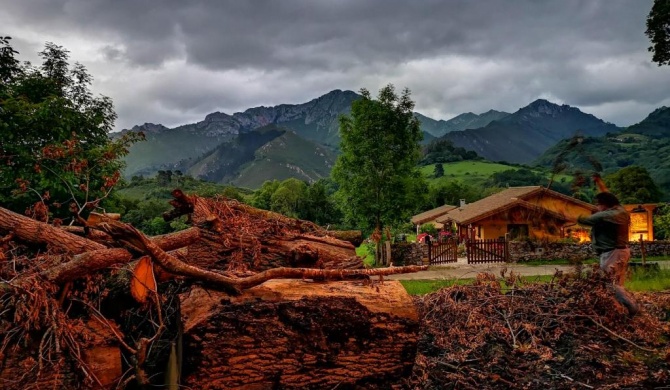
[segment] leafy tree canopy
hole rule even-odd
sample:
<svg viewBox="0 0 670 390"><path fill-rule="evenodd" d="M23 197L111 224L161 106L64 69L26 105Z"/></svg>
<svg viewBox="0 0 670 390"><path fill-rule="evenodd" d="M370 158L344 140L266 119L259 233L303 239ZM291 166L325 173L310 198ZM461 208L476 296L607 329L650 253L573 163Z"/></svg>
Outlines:
<svg viewBox="0 0 670 390"><path fill-rule="evenodd" d="M423 156L420 162L421 165L428 165L438 163L444 163L468 160L475 160L482 159L473 151L468 151L461 147L454 147L452 140L442 139L438 139L431 142L423 148L422 153Z"/></svg>
<svg viewBox="0 0 670 390"><path fill-rule="evenodd" d="M494 186L503 187L532 186L530 185L546 185L547 179L542 175L534 172L526 168L522 168L518 169L512 169L494 173L489 180L489 184Z"/></svg>
<svg viewBox="0 0 670 390"><path fill-rule="evenodd" d="M631 166L622 169L612 174L605 177L604 179L610 191L617 195L621 203L643 203L658 202L661 198L661 192L645 168L637 166Z"/></svg>
<svg viewBox="0 0 670 390"><path fill-rule="evenodd" d="M649 38L652 45L648 50L653 53L652 61L657 63L659 66L664 65L670 65L670 0L655 0L646 22L647 27L646 34Z"/></svg>
<svg viewBox="0 0 670 390"><path fill-rule="evenodd" d="M407 219L420 203L416 200L427 192L425 182L418 170L417 164L421 156L419 143L422 138L419 121L413 115L414 102L410 99L410 91L405 89L401 95L396 94L394 86L388 85L380 90L377 99L373 99L366 89L361 90L362 98L352 104L351 116L340 117L341 153L332 171L332 177L339 186L336 196L347 221L361 228L369 230L391 226Z"/></svg>
<svg viewBox="0 0 670 390"><path fill-rule="evenodd" d="M16 57L19 53L11 47L9 37L0 38L0 140L0 203L18 211L24 211L35 218L47 220L53 211L60 215L79 214L86 209L95 208L100 200L108 196L120 177L121 157L126 154L131 143L142 135L130 134L113 141L107 136L116 118L111 99L103 96L95 97L89 89L92 79L82 64L69 65L69 51L52 43L47 43L40 55L44 62L38 67L25 63L21 64ZM57 211L61 204L70 205Z"/></svg>

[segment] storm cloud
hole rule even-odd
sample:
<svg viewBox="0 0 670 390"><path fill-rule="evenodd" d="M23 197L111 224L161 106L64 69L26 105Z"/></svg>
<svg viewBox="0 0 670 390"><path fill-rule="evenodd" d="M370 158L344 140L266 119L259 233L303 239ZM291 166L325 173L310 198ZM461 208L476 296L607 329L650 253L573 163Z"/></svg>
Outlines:
<svg viewBox="0 0 670 390"><path fill-rule="evenodd" d="M446 0L442 1L358 0L319 1L307 0L270 1L82 0L4 0L0 14L0 34L12 36L22 59L37 60L35 55L47 40L70 49L72 59L83 63L94 76L94 91L112 97L119 115L117 130L150 121L170 126L197 121L214 111L231 113L255 106L305 102L334 89L368 89L374 92L387 83L411 89L417 111L436 119L447 119L464 112L483 112L493 109L512 112L538 98L575 106L622 127L638 122L660 105L670 105L670 67L658 67L651 62L644 24L653 0L516 0Z"/></svg>

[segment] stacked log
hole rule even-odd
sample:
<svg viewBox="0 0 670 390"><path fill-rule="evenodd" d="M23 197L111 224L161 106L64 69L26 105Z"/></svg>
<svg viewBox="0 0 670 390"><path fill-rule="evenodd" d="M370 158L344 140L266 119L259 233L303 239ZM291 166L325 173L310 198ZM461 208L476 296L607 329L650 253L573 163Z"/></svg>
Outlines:
<svg viewBox="0 0 670 390"><path fill-rule="evenodd" d="M184 322L184 350L188 351L183 372L185 386L202 389L258 389L281 388L292 389L353 388L388 388L399 383L411 372L417 345L418 315L410 298L397 280L374 285L359 282L315 283L298 280L273 280L248 290L234 298L221 293L195 289L181 296L181 309Z"/></svg>
<svg viewBox="0 0 670 390"><path fill-rule="evenodd" d="M147 237L131 226L104 216L95 217L99 224L66 228L49 225L0 208L0 302L0 389L60 388L122 389L128 386L178 385L179 360L185 362L180 384L195 388L265 388L273 383L284 388L309 388L334 387L339 383L372 388L394 385L411 371L416 345L418 317L406 291L397 283L372 284L368 276L419 271L421 267L365 269L350 242L333 238L333 233L306 221L295 220L225 199L203 199L176 192L173 217L187 212L193 228L163 236ZM157 282L145 286L145 303L132 302L129 285L139 285L133 274L138 259L145 255L142 265L147 282L154 275ZM24 253L36 253L35 258L16 259L16 246L33 247ZM183 351L183 358L175 359L176 350ZM132 324L132 320L142 317L142 324ZM172 368L165 373L167 361ZM168 311L177 316L167 318Z"/></svg>

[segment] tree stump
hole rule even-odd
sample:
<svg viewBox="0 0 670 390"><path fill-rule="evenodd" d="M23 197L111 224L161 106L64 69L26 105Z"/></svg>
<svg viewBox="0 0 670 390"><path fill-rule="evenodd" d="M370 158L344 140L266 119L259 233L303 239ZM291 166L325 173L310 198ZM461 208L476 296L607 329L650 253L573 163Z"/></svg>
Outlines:
<svg viewBox="0 0 670 390"><path fill-rule="evenodd" d="M248 290L235 298L222 293L196 288L181 295L181 307L184 326L184 356L183 383L187 387L203 389L334 388L338 386L364 388L388 388L399 383L411 372L416 352L418 328L418 315L411 299L399 282L393 281L376 284L353 281L322 283L297 280L272 280Z"/></svg>

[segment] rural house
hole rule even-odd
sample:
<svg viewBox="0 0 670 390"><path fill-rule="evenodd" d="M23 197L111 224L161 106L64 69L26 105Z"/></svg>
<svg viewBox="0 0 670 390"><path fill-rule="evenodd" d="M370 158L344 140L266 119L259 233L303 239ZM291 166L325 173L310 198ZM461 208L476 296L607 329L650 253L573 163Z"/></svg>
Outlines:
<svg viewBox="0 0 670 390"><path fill-rule="evenodd" d="M595 206L541 186L527 186L525 187L512 187L475 202L454 208L436 219L437 223L455 227L458 235L472 239L499 239L509 233L511 239L522 237L555 240L567 237L574 237L583 241L588 240L588 230L568 221L581 215L589 215L596 210Z"/></svg>
<svg viewBox="0 0 670 390"><path fill-rule="evenodd" d="M417 230L417 234L421 225L429 223L434 225L438 230L443 229L443 224L436 221L436 219L446 214L450 211L457 208L457 206L448 205L444 205L422 213L416 215L411 218L411 222L416 226Z"/></svg>

